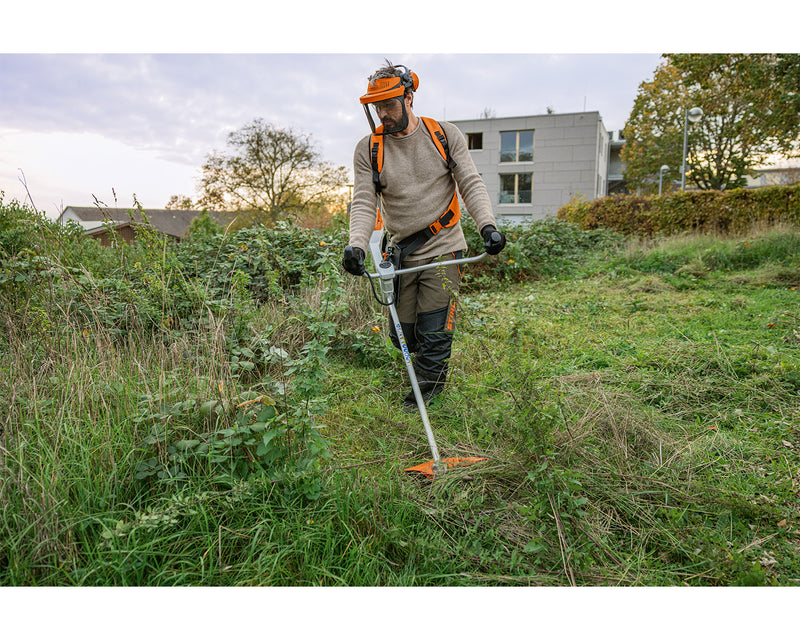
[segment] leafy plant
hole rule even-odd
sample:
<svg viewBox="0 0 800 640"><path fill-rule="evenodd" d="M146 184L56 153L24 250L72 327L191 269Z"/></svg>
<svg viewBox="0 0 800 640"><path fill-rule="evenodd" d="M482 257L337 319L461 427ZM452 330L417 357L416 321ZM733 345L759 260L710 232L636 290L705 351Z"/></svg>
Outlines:
<svg viewBox="0 0 800 640"><path fill-rule="evenodd" d="M584 230L609 229L627 235L651 236L655 234L672 235L688 232L727 233L743 233L757 225L800 224L800 185L767 187L753 190L735 189L724 191L689 191L661 196L618 195L595 199L589 203L576 198L559 209L557 216L560 220L577 224Z"/></svg>
<svg viewBox="0 0 800 640"><path fill-rule="evenodd" d="M1 213L24 218L27 231L4 256L0 294L0 440L0 583L6 585L569 585L794 585L796 574L798 436L800 375L797 297L797 228L785 225L726 235L698 234L626 238L557 221L505 230L527 264L516 270L499 258L469 268L446 392L428 412L442 455L487 457L428 482L401 472L430 453L418 416L396 410L407 389L396 354L380 333L381 313L365 281L341 273L342 229L308 233L293 226L228 235L214 230L176 246L155 235L142 246L111 250L79 235L63 236L16 205ZM468 231L473 252L483 248L478 235Z"/></svg>
<svg viewBox="0 0 800 640"><path fill-rule="evenodd" d="M568 272L578 263L593 255L616 247L622 239L616 233L607 229L597 228L586 230L573 222L559 220L551 217L533 221L529 224L509 227L503 230L507 239L507 245L500 254L482 263L471 264L465 275L465 284L474 282L494 285L497 279L519 281L559 275ZM484 252L483 240L473 228L469 227L464 232L472 255Z"/></svg>

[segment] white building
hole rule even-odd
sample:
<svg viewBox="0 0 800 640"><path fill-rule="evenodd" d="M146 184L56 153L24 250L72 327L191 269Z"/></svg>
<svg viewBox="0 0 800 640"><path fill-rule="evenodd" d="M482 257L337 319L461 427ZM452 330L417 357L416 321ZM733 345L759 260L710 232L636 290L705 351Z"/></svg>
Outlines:
<svg viewBox="0 0 800 640"><path fill-rule="evenodd" d="M784 186L789 186L800 183L800 160L796 159L788 159L781 157L772 157L765 165L755 169L752 175L747 176L747 181L746 188L754 188L783 185Z"/></svg>
<svg viewBox="0 0 800 640"><path fill-rule="evenodd" d="M589 200L608 194L608 171L611 152L610 138L598 111L573 113L452 121L464 134L477 169L483 178L492 201L495 215L500 224L524 222L556 214L559 208L577 194Z"/></svg>

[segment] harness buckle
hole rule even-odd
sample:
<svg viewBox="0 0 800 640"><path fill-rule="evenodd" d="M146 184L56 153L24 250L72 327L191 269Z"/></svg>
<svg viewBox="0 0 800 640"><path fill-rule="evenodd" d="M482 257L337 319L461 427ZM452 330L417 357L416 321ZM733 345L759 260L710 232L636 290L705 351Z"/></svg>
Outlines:
<svg viewBox="0 0 800 640"><path fill-rule="evenodd" d="M455 216L455 212L448 208L448 210L443 214L433 223L428 227L429 231L434 235L437 235L441 229L449 227L451 222Z"/></svg>

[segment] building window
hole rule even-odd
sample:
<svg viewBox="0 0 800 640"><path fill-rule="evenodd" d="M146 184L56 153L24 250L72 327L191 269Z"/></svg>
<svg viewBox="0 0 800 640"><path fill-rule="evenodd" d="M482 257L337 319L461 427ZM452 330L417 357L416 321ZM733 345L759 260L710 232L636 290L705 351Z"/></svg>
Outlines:
<svg viewBox="0 0 800 640"><path fill-rule="evenodd" d="M529 162L533 160L533 144L534 130L525 130L523 131L507 131L501 132L501 144L500 163L513 162Z"/></svg>
<svg viewBox="0 0 800 640"><path fill-rule="evenodd" d="M467 133L468 150L483 150L482 138L483 134L480 132L478 133Z"/></svg>
<svg viewBox="0 0 800 640"><path fill-rule="evenodd" d="M500 187L499 204L523 204L532 202L532 173L521 173L519 174L500 174Z"/></svg>

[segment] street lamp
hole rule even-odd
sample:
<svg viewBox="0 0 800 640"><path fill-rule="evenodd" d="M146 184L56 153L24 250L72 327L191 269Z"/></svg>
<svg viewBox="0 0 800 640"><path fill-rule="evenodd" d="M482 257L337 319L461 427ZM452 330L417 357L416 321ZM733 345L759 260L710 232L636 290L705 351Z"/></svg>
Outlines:
<svg viewBox="0 0 800 640"><path fill-rule="evenodd" d="M683 144L683 160L681 176L681 191L685 190L686 163L688 135L688 126L689 122L694 123L698 122L703 117L703 111L698 106L690 109L686 108L685 115L684 137Z"/></svg>
<svg viewBox="0 0 800 640"><path fill-rule="evenodd" d="M666 165L662 165L660 169L659 176L659 190L658 195L661 196L662 192L662 181L664 172L668 171L670 166Z"/></svg>

